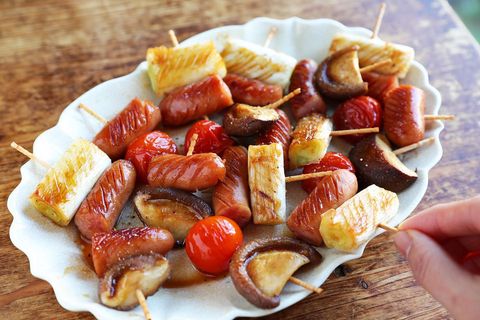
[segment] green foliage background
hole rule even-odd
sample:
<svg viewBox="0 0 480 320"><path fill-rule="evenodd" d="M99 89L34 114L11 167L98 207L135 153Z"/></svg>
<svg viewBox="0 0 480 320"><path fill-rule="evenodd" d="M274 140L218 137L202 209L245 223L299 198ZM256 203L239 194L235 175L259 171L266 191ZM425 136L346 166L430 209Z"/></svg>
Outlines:
<svg viewBox="0 0 480 320"><path fill-rule="evenodd" d="M449 0L449 2L463 21L467 27L472 33L477 40L480 41L480 0Z"/></svg>

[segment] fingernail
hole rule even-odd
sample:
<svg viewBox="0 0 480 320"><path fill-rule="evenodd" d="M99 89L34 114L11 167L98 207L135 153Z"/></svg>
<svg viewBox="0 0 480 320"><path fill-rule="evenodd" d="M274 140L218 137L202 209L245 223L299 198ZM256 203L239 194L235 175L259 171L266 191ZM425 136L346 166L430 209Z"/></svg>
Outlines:
<svg viewBox="0 0 480 320"><path fill-rule="evenodd" d="M401 254L405 257L407 257L412 243L412 238L409 232L407 231L399 231L394 238L394 241L397 247Z"/></svg>

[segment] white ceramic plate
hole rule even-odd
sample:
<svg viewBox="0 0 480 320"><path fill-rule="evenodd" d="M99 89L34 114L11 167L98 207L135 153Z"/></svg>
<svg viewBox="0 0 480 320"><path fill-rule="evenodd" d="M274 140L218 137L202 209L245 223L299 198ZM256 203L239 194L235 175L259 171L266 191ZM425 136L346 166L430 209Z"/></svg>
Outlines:
<svg viewBox="0 0 480 320"><path fill-rule="evenodd" d="M29 160L21 169L22 180L8 198L8 207L14 218L10 231L12 243L28 256L32 275L47 281L52 285L59 303L65 308L72 311L88 311L100 319L143 319L140 307L124 313L100 305L97 296L97 279L92 271L83 263L81 251L75 242L77 236L73 226L62 228L56 226L33 209L27 199L44 173L43 169ZM146 71L146 62L142 62L132 74L105 82L88 91L74 101L64 110L56 126L44 132L34 142L34 153L39 157L53 164L76 137L92 139L102 125L77 109L78 104L82 102L92 107L107 119L112 118L135 96L158 102L150 88ZM261 310L251 305L236 292L229 277L186 288L162 289L147 300L154 319L231 319L238 316L259 316L269 314L285 308L304 298L310 293L289 283L282 293L280 306L272 310ZM279 20L258 18L240 26L229 26L213 29L186 40L184 45L209 39L215 39L221 34L226 34L262 44L271 26L278 26L278 32L270 47L291 55L298 59L309 58L320 61L325 57L333 35L339 32L345 32L368 36L371 32L362 28L348 28L336 21L327 19L305 20L294 18ZM412 186L400 194L400 212L389 224L396 225L405 219L416 207L425 193L428 182L428 171L441 159L442 149L438 139L435 143L410 153L403 158L408 167L417 169L419 178ZM323 248L319 249L325 260L313 270L297 276L319 287L339 264L362 256L365 245L353 253L347 254ZM420 63L414 62L404 82L418 86L426 92L426 113L437 114L441 103L440 93L429 84L427 71ZM288 210L292 209L305 195L298 184L288 184ZM249 238L260 231L265 234L282 233L282 227L249 227L246 232ZM426 136L438 136L444 126L436 120L428 128ZM347 145L336 139L330 148L346 152ZM178 144L183 143L183 129L168 132L175 137Z"/></svg>

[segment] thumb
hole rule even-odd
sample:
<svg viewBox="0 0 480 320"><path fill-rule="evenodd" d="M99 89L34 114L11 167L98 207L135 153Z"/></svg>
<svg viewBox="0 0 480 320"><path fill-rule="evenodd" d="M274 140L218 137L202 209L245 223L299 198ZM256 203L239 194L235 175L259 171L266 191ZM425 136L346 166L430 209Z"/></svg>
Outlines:
<svg viewBox="0 0 480 320"><path fill-rule="evenodd" d="M455 317L465 318L465 309L471 309L474 305L480 315L480 306L477 296L480 289L480 282L477 277L465 271L433 240L426 235L415 230L409 230L407 231L400 231L394 238L395 243L400 251L408 260L414 276L418 283L431 293L433 297L443 304Z"/></svg>

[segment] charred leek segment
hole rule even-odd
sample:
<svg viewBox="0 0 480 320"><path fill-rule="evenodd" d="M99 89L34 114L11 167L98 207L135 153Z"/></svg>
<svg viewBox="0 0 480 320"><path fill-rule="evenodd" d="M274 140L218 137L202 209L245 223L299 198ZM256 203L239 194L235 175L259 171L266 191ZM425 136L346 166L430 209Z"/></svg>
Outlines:
<svg viewBox="0 0 480 320"><path fill-rule="evenodd" d="M107 271L104 277L100 279L99 290L100 299L103 304L109 307L121 310L130 310L139 304L136 295L136 290L139 290L147 297L155 293L164 281L168 278L170 271L170 267L167 259L159 254L133 256L120 261Z"/></svg>
<svg viewBox="0 0 480 320"><path fill-rule="evenodd" d="M330 134L332 130L332 124L329 119L318 114L313 114L311 115L300 119L292 135L293 138L289 148L289 158L291 169L299 167L321 160L326 152L331 139Z"/></svg>
<svg viewBox="0 0 480 320"><path fill-rule="evenodd" d="M336 209L331 209L323 214L320 226L320 232L326 246L330 248L334 248L343 251L349 252L353 251L370 238L377 228L378 224L386 222L397 213L399 206L399 201L396 193L388 191L375 185L371 185L344 203Z"/></svg>
<svg viewBox="0 0 480 320"><path fill-rule="evenodd" d="M268 48L263 47L253 43L237 39L227 39L226 45L221 53L227 67L228 73L234 73L248 78L255 79L271 84L278 85L285 89L289 83L290 77L296 64L296 59L283 53L278 52Z"/></svg>
<svg viewBox="0 0 480 320"><path fill-rule="evenodd" d="M94 144L84 139L78 139L71 145L56 164L50 168L43 179L38 185L30 197L30 201L38 211L59 225L64 226L68 225L81 203L91 190L99 177L108 168L111 163L110 158Z"/></svg>
<svg viewBox="0 0 480 320"><path fill-rule="evenodd" d="M414 58L414 52L413 48L407 46L385 42L377 38L372 39L361 36L348 34L337 34L333 39L330 48L330 53L332 53L342 49L356 45L360 47L358 54L360 65L361 68L379 62L390 59L391 63L375 69L375 72L391 75L396 75L400 78L404 78L406 75Z"/></svg>
<svg viewBox="0 0 480 320"><path fill-rule="evenodd" d="M179 47L171 48L163 46L149 49L147 51L148 74L151 82L152 88L158 96L162 96L175 88L193 83L213 74L217 74L223 78L226 74L226 70L225 65L213 42L211 41L205 43L197 44L186 47Z"/></svg>
<svg viewBox="0 0 480 320"><path fill-rule="evenodd" d="M248 151L248 171L249 183L251 194L251 201L253 220L254 224L261 224L272 225L284 223L286 216L286 197L284 168L283 151L281 145L277 143L266 145L250 145Z"/></svg>

